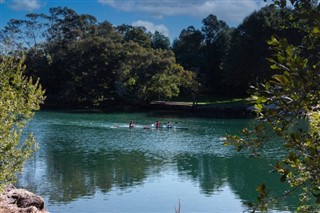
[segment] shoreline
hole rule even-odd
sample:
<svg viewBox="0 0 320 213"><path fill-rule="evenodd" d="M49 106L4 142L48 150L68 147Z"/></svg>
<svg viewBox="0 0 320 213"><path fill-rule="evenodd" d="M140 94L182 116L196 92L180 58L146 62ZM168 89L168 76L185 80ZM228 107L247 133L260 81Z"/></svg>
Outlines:
<svg viewBox="0 0 320 213"><path fill-rule="evenodd" d="M188 114L191 116L201 116L205 115L214 116L221 116L252 117L253 113L247 109L249 105L241 104L198 104L193 106L192 104L187 104L183 102L156 102L158 103L142 104L117 104L103 105L95 107L90 106L60 105L42 105L41 110L45 110L78 111L103 112L134 112L149 111L153 112L157 111L162 112L174 112Z"/></svg>
<svg viewBox="0 0 320 213"><path fill-rule="evenodd" d="M25 189L21 189L17 188L11 184L8 185L4 187L4 191L0 194L0 213L49 213L49 212L45 207L44 199L40 196L33 193Z"/></svg>

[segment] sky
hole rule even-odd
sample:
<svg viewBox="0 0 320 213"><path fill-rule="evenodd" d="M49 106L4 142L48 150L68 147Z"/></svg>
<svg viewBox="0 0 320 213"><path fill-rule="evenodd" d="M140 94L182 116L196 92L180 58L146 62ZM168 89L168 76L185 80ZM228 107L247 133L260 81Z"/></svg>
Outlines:
<svg viewBox="0 0 320 213"><path fill-rule="evenodd" d="M210 14L216 15L218 19L226 22L229 26L234 27L238 26L243 20L247 16L256 10L258 10L266 4L263 0L0 0L0 28L2 29L10 19L24 19L26 14L31 13L44 13L48 14L49 8L61 6L70 8L74 10L79 14L89 14L95 16L100 23L106 20L115 26L125 24L136 26L144 26L149 31L153 33L158 31L169 37L171 41L178 37L181 31L189 26L193 26L200 30L202 26L202 20Z"/></svg>

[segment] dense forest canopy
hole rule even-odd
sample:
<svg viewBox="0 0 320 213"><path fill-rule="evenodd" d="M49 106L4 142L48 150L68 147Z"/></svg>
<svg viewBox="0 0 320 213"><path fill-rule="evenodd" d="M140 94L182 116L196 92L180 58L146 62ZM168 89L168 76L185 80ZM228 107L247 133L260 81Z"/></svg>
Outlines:
<svg viewBox="0 0 320 213"><path fill-rule="evenodd" d="M145 28L126 25L114 26L107 21L98 23L94 16L86 14L78 14L72 9L63 7L51 8L48 14L29 14L22 20L11 19L0 33L2 54L9 55L26 54L27 75L41 79L41 83L47 92L47 104L81 106L103 106L112 102L131 103L148 103L154 100L167 100L173 97L182 96L186 99L195 100L200 96L208 97L223 96L246 96L249 86L263 81L271 76L267 71L269 65L265 59L271 55L268 49L267 40L273 35L295 35L294 40L299 40L299 34L281 27L287 19L290 10L281 10L272 6L268 6L251 14L236 28L232 28L212 14L202 20L202 29L197 29L192 26L182 30L171 46L168 38L158 32L153 33L147 32Z"/></svg>
<svg viewBox="0 0 320 213"><path fill-rule="evenodd" d="M272 35L286 36L290 37L290 40L299 41L299 33L290 28L284 28L283 26L288 19L290 12L288 9L280 10L273 6L267 6L258 11L254 12L243 20L243 22L236 28L230 28L224 22L217 19L214 15L210 15L203 20L203 25L202 29L196 29L192 26L182 30L179 37L174 42L172 48L176 55L177 62L181 64L186 68L196 73L199 80L203 86L202 94L212 95L235 96L246 96L250 85L254 85L262 82L270 77L272 73L269 72L269 64L266 58L270 57L271 53L267 43Z"/></svg>

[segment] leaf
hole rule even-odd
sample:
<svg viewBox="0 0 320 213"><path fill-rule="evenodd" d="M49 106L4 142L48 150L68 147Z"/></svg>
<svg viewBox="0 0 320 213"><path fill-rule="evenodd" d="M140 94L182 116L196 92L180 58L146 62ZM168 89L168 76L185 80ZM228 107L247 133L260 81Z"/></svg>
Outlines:
<svg viewBox="0 0 320 213"><path fill-rule="evenodd" d="M256 102L258 100L259 96L255 95L252 95L249 100L249 101L254 102Z"/></svg>
<svg viewBox="0 0 320 213"><path fill-rule="evenodd" d="M270 67L271 69L276 70L280 70L281 68L276 64L272 64Z"/></svg>
<svg viewBox="0 0 320 213"><path fill-rule="evenodd" d="M287 55L288 58L289 56L289 58L293 56L293 47L291 46L287 46L287 49L286 47L285 51Z"/></svg>
<svg viewBox="0 0 320 213"><path fill-rule="evenodd" d="M289 82L289 81L286 76L282 75L275 75L271 77L280 83L280 84L284 85Z"/></svg>
<svg viewBox="0 0 320 213"><path fill-rule="evenodd" d="M255 111L263 111L261 110L265 107L263 105L258 103L259 104L256 104L254 105L255 109Z"/></svg>
<svg viewBox="0 0 320 213"><path fill-rule="evenodd" d="M290 161L295 162L296 162L298 158L296 154L292 152L290 152L288 158Z"/></svg>
<svg viewBox="0 0 320 213"><path fill-rule="evenodd" d="M312 32L316 34L320 33L320 28L318 27L314 27L312 31Z"/></svg>
<svg viewBox="0 0 320 213"><path fill-rule="evenodd" d="M273 35L269 41L267 41L268 46L269 45L274 45L278 44L278 41Z"/></svg>
<svg viewBox="0 0 320 213"><path fill-rule="evenodd" d="M267 98L263 96L262 96L257 99L257 103L261 103L259 104L267 102Z"/></svg>
<svg viewBox="0 0 320 213"><path fill-rule="evenodd" d="M265 198L267 197L266 187L267 186L263 183L259 185L256 190L259 194L258 200L259 199L261 201Z"/></svg>
<svg viewBox="0 0 320 213"><path fill-rule="evenodd" d="M275 166L276 170L281 174L285 173L285 169L283 168L279 162L277 162Z"/></svg>

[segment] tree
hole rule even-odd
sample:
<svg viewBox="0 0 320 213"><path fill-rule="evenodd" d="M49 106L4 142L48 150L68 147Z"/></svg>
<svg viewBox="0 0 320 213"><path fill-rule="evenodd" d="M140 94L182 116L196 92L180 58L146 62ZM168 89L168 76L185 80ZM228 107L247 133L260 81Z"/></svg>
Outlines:
<svg viewBox="0 0 320 213"><path fill-rule="evenodd" d="M46 33L47 41L60 43L62 45L66 45L68 42L81 39L91 35L95 32L95 25L97 21L95 17L87 14L83 14L79 15L73 10L69 8L65 7L56 7L54 8L50 8L49 11L50 14L47 17L49 24L48 29Z"/></svg>
<svg viewBox="0 0 320 213"><path fill-rule="evenodd" d="M177 62L183 66L184 68L195 72L196 73L198 73L202 64L203 59L202 57L201 48L202 46L203 36L200 30L195 29L195 27L190 25L187 29L183 29L180 34L178 39L175 39L173 43L173 50L175 54Z"/></svg>
<svg viewBox="0 0 320 213"><path fill-rule="evenodd" d="M145 28L122 25L115 27L107 21L97 24L94 16L77 14L74 10L64 7L57 7L49 9L49 14L27 14L28 19L34 20L25 28L26 20L20 20L9 23L11 31L7 31L0 35L10 37L11 33L15 35L13 41L23 45L20 39L27 38L33 40L35 33L35 29L44 36L40 43L38 42L25 49L27 69L25 73L29 76L40 78L42 84L46 89L47 99L46 104L53 106L100 106L109 100L131 102L146 102L157 99L167 99L180 94L181 89L195 93L198 84L194 80L195 75L184 69L176 63L173 52L169 50L170 43L168 38L158 32L154 34L147 33ZM25 37L30 34L30 38Z"/></svg>
<svg viewBox="0 0 320 213"><path fill-rule="evenodd" d="M269 64L265 59L272 55L266 42L273 34L281 35L285 35L287 30L281 27L284 23L284 21L288 15L288 11L286 10L281 11L277 8L273 6L266 6L258 11L254 12L243 20L243 22L232 32L231 37L230 47L227 51L227 55L223 60L223 83L228 89L230 93L242 96L246 96L250 85L254 85L270 78L271 74L269 71ZM292 32L290 36L295 35Z"/></svg>
<svg viewBox="0 0 320 213"><path fill-rule="evenodd" d="M192 88L196 83L192 84L195 80L195 75L190 71L184 70L182 66L176 64L173 51L159 49L155 50L151 48L144 48L134 42L127 42L122 48L121 57L120 55L121 60L116 79L116 89L118 96L124 99L139 103L147 103L154 100L170 99L171 97L178 96L181 88Z"/></svg>
<svg viewBox="0 0 320 213"><path fill-rule="evenodd" d="M98 106L108 98L115 96L114 82L117 69L119 63L118 52L121 52L121 44L106 36L96 36L92 36L77 41L71 42L63 48L58 48L59 44L56 46L49 46L46 50L50 53L51 61L49 63L46 57L40 52L27 58L28 72L29 75L40 77L41 83L46 89L48 98L46 104L56 105L58 101L60 105L87 106Z"/></svg>
<svg viewBox="0 0 320 213"><path fill-rule="evenodd" d="M151 42L150 35L147 33L145 28L141 26L132 26L123 24L123 25L118 26L116 27L116 31L122 35L125 42L133 41L137 43L141 46L146 48L150 48L151 46Z"/></svg>
<svg viewBox="0 0 320 213"><path fill-rule="evenodd" d="M101 37L108 38L116 42L121 42L122 36L118 33L110 22L106 21L103 22L98 24L95 35Z"/></svg>
<svg viewBox="0 0 320 213"><path fill-rule="evenodd" d="M225 88L222 88L222 75L221 64L224 58L225 58L226 52L229 47L230 41L230 32L233 32L226 23L220 20L215 16L211 14L201 21L203 24L202 31L204 39L204 44L202 48L202 51L204 63L202 68L200 71L200 78L204 88L206 88L206 93L213 94L220 94L225 92Z"/></svg>
<svg viewBox="0 0 320 213"><path fill-rule="evenodd" d="M222 91L221 86L221 79L222 75L221 68L221 64L224 58L230 42L230 34L231 30L226 23L217 19L217 17L211 14L202 21L203 25L201 30L196 29L192 26L182 30L178 39L175 40L173 44L173 50L176 54L177 62L181 64L184 68L195 72L202 86L202 93L213 94L217 95Z"/></svg>
<svg viewBox="0 0 320 213"><path fill-rule="evenodd" d="M114 97L115 93L114 85L116 69L118 62L117 54L121 51L121 45L116 43L109 39L104 37L94 36L75 42L66 50L64 59L62 65L66 77L60 80L63 83L60 88L60 95L65 103L90 106L98 106L109 97ZM59 64L53 64L56 66Z"/></svg>
<svg viewBox="0 0 320 213"><path fill-rule="evenodd" d="M5 47L10 47L9 51L13 52L14 51L21 50L26 51L30 49L35 49L39 47L42 42L50 42L52 43L57 42L61 45L66 45L68 42L84 38L94 33L96 29L95 27L96 21L95 17L86 14L80 15L73 10L65 7L57 7L55 8L50 8L49 15L43 14L35 14L31 13L26 15L26 19L11 19L5 27L0 32L1 43L5 43Z"/></svg>
<svg viewBox="0 0 320 213"><path fill-rule="evenodd" d="M169 38L160 33L161 32L156 31L153 35L152 33L151 40L151 47L155 49L168 49L166 50L170 49L170 43Z"/></svg>
<svg viewBox="0 0 320 213"><path fill-rule="evenodd" d="M320 6L318 1L308 0L309 1L292 0L291 2L293 9L288 21L284 27L292 27L304 35L300 43L297 45L290 44L287 39L273 36L268 43L275 53L269 60L271 64L271 69L276 71L270 80L257 87L255 92L252 97L258 115L257 124L253 130L245 129L242 132L242 137L238 136L228 136L227 140L227 144L232 144L236 146L238 150L245 148L249 148L254 154L261 154L263 150L275 136L279 137L286 152L286 156L275 165L275 169L280 175L280 181L286 182L291 186L291 190L285 193L281 197L290 195L297 190L301 190L300 199L297 210L301 212L318 212L320 208L320 127L319 105L320 101L320 78L319 74L320 60L319 50L320 46ZM258 201L258 205L251 204L252 210L267 210L268 203L275 201L275 197L268 197L268 190L263 183L256 189L259 193ZM274 0L274 4L283 10L287 6L288 2L284 0ZM308 121L308 126L304 128L299 124L304 121Z"/></svg>
<svg viewBox="0 0 320 213"><path fill-rule="evenodd" d="M0 119L1 123L0 128L0 182L1 188L5 185L15 180L15 176L17 172L21 171L24 161L36 150L36 145L34 137L30 133L27 138L22 141L22 135L23 129L27 123L32 117L34 115L34 111L39 109L44 100L44 92L38 82L39 81L33 82L32 79L24 76L22 72L26 69L23 64L23 59L19 59L2 56L0 60Z"/></svg>
<svg viewBox="0 0 320 213"><path fill-rule="evenodd" d="M4 48L1 50L6 54L13 54L20 51L28 49L37 48L41 42L44 37L44 32L47 26L46 16L42 14L31 14L26 14L26 20L18 19L11 19L7 24L0 32L1 44L2 42Z"/></svg>

